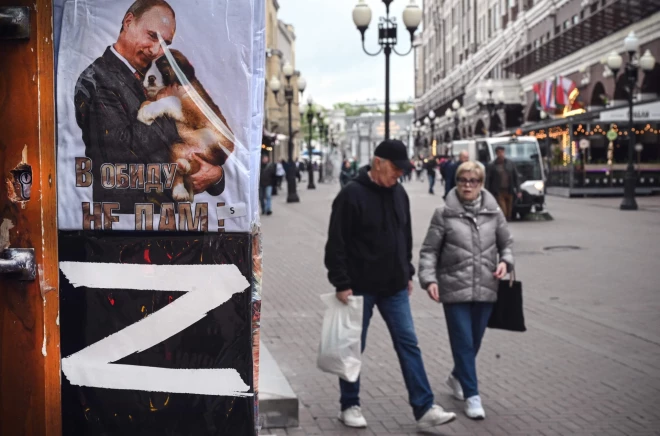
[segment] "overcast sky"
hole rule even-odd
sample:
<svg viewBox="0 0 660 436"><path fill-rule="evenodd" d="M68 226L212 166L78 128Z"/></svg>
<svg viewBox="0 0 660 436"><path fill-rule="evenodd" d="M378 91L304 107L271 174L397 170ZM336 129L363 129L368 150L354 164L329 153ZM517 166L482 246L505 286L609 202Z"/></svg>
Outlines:
<svg viewBox="0 0 660 436"><path fill-rule="evenodd" d="M385 58L383 54L372 58L364 53L361 46L360 34L352 20L352 11L358 0L279 0L280 6L278 18L293 25L296 32L296 68L308 80L304 99L311 95L317 103L330 108L334 103L363 101L367 99L377 99L384 102L384 92ZM393 54L391 58L391 101L407 100L412 97L414 92L414 57L411 53L404 57ZM378 18L385 15L385 7L381 0L366 0L372 10L372 20L366 35L366 48L372 52L379 49L377 33ZM401 20L401 13L410 0L394 0L391 6L391 15L395 16L399 25L398 34L399 41L397 48L399 52L406 52L410 46L410 37Z"/></svg>

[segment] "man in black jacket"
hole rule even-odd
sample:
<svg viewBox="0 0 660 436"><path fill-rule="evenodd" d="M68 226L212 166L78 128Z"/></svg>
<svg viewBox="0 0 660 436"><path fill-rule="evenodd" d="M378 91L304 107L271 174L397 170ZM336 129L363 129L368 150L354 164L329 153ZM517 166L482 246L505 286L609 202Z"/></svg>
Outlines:
<svg viewBox="0 0 660 436"><path fill-rule="evenodd" d="M165 0L136 0L127 11L122 21L120 33L116 43L108 47L103 54L81 73L76 85L74 97L77 122L82 131L86 156L92 160L93 198L94 202L119 201L121 213L133 213L135 203L153 203L172 202L171 191L150 189L145 186L126 189L104 189L101 183L100 166L105 163L129 165L144 175L143 184L148 183L151 175L145 173L147 164L159 164L170 163L169 147L180 140L174 121L166 117L160 117L151 125L145 125L136 119L141 104L147 100L143 84L144 74L149 68L152 62L163 54L158 37L159 33L168 44L172 41L176 30L175 13ZM201 166L200 171L191 176L195 193L207 191L212 195L219 195L224 189L223 169L197 158ZM163 183L166 177L159 170L158 179Z"/></svg>
<svg viewBox="0 0 660 436"><path fill-rule="evenodd" d="M362 345L364 351L368 325L376 305L389 328L399 360L413 411L419 430L448 422L455 418L455 414L446 412L436 404L424 368L411 314L409 299L413 289L412 238L409 199L404 189L397 181L405 171L411 167L404 143L396 140L386 140L376 148L372 166L363 167L353 182L345 186L334 200L325 257L330 282L335 286L338 299L345 304L352 295L362 296L364 301ZM341 399L340 421L350 427L366 427L366 422L360 410L359 379L354 384L340 379Z"/></svg>
<svg viewBox="0 0 660 436"><path fill-rule="evenodd" d="M496 158L488 165L486 175L485 187L496 199L507 220L510 221L512 217L513 203L514 196L521 198L522 194L519 189L519 183L518 174L514 164L509 160L505 158L505 148L501 146L496 146Z"/></svg>

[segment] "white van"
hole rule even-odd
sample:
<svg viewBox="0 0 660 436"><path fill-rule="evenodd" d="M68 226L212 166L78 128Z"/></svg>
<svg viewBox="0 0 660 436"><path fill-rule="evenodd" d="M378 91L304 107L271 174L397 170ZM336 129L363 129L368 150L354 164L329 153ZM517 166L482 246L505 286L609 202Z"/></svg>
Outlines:
<svg viewBox="0 0 660 436"><path fill-rule="evenodd" d="M514 213L519 213L521 217L529 213L534 209L537 213L544 209L545 191L545 175L539 143L535 137L527 136L508 136L507 137L481 138L470 140L460 140L452 141L451 152L455 157L463 150L468 151L470 160L476 161L487 167L496 157L495 149L500 146L504 147L507 158L513 162L517 170L520 183L520 190L523 195L521 199L514 202Z"/></svg>

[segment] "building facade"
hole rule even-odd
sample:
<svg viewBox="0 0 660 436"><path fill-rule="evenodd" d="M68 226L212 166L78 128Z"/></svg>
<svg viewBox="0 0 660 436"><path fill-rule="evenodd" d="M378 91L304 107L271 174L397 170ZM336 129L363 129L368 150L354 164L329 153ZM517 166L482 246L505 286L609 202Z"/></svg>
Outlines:
<svg viewBox="0 0 660 436"><path fill-rule="evenodd" d="M294 100L291 113L293 138L294 143L293 152L294 161L298 158L301 141L299 132L300 128L300 115L299 111L300 95L298 91L297 82L300 73L296 68L295 50L296 38L294 27L278 19L277 15L280 7L278 0L266 0L266 76L264 122L264 141L263 149L269 152L272 158L279 161L283 159L288 160L289 120L288 108L284 98L284 91L287 81L282 72L282 67L287 61L294 67L295 73L291 80L294 91ZM274 77L277 77L283 86L277 98L268 86L268 82Z"/></svg>
<svg viewBox="0 0 660 436"><path fill-rule="evenodd" d="M357 160L361 166L369 163L376 146L384 140L385 126L384 113L364 113L360 115L346 117L346 148L345 154L346 158ZM398 139L404 142L409 148L409 158L414 156L412 128L414 114L413 110L408 112L396 113L390 113L390 137L393 139Z"/></svg>
<svg viewBox="0 0 660 436"><path fill-rule="evenodd" d="M546 142L546 152L550 155L552 146L561 146L561 165L570 167L581 157L576 145L582 138L581 131L592 133L598 124L597 132L619 128L615 123L602 123L600 113L625 104L628 97L622 73L616 83L606 63L607 56L614 50L627 59L623 45L624 39L632 30L640 41L639 56L649 50L656 59L660 59L660 0L427 0L424 5L424 28L415 51L416 119L422 123L432 109L436 113L435 138L442 145L454 139L482 136L508 131L534 135ZM657 99L660 92L660 68L657 63L649 73L640 72L637 88L633 94L637 105ZM657 135L638 135L644 142L643 161L660 163L660 143ZM487 79L491 80L493 102L503 103L492 117L479 106L477 96L488 96ZM588 139L598 150L592 150L598 161L606 160L608 141L599 132ZM614 144L616 165L624 164L628 145L623 134ZM455 100L466 110L460 120L443 116ZM645 119L642 125L627 126L654 133L660 127L660 119ZM423 136L430 142L430 129L426 129ZM610 176L618 181L613 167ZM591 164L585 152L584 164Z"/></svg>

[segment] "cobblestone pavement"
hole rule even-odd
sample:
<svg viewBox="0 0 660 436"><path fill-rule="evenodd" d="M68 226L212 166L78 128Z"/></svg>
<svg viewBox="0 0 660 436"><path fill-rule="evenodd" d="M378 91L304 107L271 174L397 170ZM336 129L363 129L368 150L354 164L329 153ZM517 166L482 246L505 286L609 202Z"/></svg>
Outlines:
<svg viewBox="0 0 660 436"><path fill-rule="evenodd" d="M452 399L443 383L452 365L443 312L418 286L412 298L413 315L425 365L438 404L458 413L458 420L425 434L470 435L660 435L660 231L660 197L639 198L640 211L624 212L617 209L621 199L568 199L549 197L547 203L555 221L513 223L518 279L523 281L528 332L520 334L488 330L478 360L480 388L488 418L480 422L469 421L462 412L462 404ZM358 431L345 428L336 420L339 393L337 379L316 369L316 354L324 309L318 294L334 291L327 281L322 259L331 204L338 186L321 184L315 192L304 189L300 189L301 204L285 204L285 192L274 199L274 215L263 219L265 267L263 293L262 338L300 398L300 428L262 430L263 435L417 435L398 362L382 318L374 313L364 357L361 398L368 429ZM439 196L430 196L419 181L405 184L411 198L416 258L434 207L442 201ZM543 249L559 246L577 246L579 250Z"/></svg>

